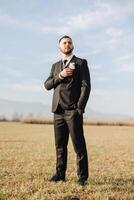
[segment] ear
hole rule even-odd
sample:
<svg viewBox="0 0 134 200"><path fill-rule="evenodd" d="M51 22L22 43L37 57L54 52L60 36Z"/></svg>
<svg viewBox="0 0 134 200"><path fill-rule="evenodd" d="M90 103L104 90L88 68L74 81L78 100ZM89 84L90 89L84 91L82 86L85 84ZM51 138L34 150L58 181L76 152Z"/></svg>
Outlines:
<svg viewBox="0 0 134 200"><path fill-rule="evenodd" d="M72 52L74 49L74 45L72 45Z"/></svg>
<svg viewBox="0 0 134 200"><path fill-rule="evenodd" d="M58 47L60 50L61 48L61 46L59 42Z"/></svg>

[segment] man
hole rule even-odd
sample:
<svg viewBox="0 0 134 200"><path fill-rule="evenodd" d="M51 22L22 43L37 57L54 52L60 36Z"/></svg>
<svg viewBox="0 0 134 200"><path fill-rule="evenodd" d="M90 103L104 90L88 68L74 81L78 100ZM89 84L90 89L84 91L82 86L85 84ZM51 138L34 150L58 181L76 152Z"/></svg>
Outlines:
<svg viewBox="0 0 134 200"><path fill-rule="evenodd" d="M53 64L50 75L47 79L44 84L46 89L49 90L54 89L52 111L54 114L54 127L55 135L56 157L56 174L49 180L56 182L61 181L65 181L65 176L67 165L67 149L69 134L70 134L72 141L77 157L77 167L78 183L84 186L88 178L88 162L86 145L84 136L83 131L83 114L85 110L85 107L89 97L91 87L90 82L90 77L89 70L87 64L87 60L79 58L72 54L74 48L73 43L71 37L67 36L63 36L59 41L59 47L62 57L62 59L54 64Z"/></svg>

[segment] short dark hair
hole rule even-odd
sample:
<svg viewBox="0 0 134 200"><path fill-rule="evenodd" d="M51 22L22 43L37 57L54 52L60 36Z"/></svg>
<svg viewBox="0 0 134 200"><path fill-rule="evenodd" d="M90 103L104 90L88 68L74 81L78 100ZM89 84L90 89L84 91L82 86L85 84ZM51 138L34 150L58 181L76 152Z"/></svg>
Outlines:
<svg viewBox="0 0 134 200"><path fill-rule="evenodd" d="M70 36L66 35L62 36L59 40L59 44L63 38L68 38L72 40L72 38Z"/></svg>

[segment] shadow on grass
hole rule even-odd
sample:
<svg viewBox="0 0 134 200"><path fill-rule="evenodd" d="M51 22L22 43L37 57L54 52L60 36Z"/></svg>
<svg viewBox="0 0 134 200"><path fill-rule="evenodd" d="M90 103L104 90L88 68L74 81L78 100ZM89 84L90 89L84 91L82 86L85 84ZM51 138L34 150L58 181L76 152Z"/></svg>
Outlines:
<svg viewBox="0 0 134 200"><path fill-rule="evenodd" d="M64 200L80 200L80 198L79 197L75 197L67 196L69 197L65 197Z"/></svg>
<svg viewBox="0 0 134 200"><path fill-rule="evenodd" d="M118 190L124 190L128 189L131 193L132 191L132 187L134 184L134 180L133 176L132 178L119 178L101 177L99 178L100 177L93 179L95 178L93 178L89 180L89 185L98 186L105 186L105 185L110 187L111 189L115 191L115 190L118 191L116 190L120 191Z"/></svg>

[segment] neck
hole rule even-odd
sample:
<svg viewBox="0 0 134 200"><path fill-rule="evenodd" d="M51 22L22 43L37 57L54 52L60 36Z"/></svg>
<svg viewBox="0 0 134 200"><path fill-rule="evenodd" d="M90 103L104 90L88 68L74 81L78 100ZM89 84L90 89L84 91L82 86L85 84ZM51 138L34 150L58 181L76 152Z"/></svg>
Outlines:
<svg viewBox="0 0 134 200"><path fill-rule="evenodd" d="M62 54L62 57L65 59L72 55L72 53L68 54Z"/></svg>

